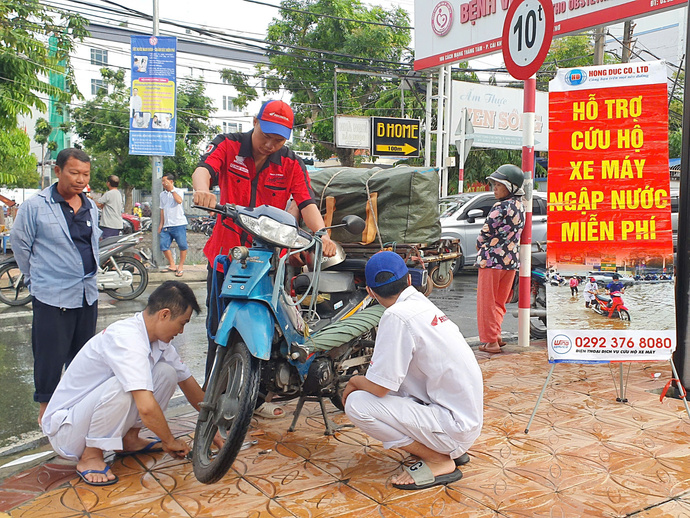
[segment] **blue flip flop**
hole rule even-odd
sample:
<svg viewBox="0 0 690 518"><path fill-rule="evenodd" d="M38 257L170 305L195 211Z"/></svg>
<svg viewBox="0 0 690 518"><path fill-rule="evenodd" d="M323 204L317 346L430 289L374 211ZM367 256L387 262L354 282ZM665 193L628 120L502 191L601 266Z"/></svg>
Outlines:
<svg viewBox="0 0 690 518"><path fill-rule="evenodd" d="M128 456L145 453L155 453L164 451L161 447L156 447L156 445L161 443L161 439L157 438L151 442L144 447L139 450L135 451L128 451L116 452L116 456L123 457Z"/></svg>
<svg viewBox="0 0 690 518"><path fill-rule="evenodd" d="M103 474L105 475L111 468L107 465L103 470L91 470L77 471L77 473L80 477L87 485L96 486L107 486L115 484L119 481L119 477L116 474L114 479L103 482L97 482L89 481L86 477L86 475L96 473Z"/></svg>

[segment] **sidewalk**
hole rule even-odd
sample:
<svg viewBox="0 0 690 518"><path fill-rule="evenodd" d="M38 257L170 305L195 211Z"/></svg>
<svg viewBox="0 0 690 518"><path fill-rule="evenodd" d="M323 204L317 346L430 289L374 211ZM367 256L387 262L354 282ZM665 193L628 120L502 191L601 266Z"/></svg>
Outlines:
<svg viewBox="0 0 690 518"><path fill-rule="evenodd" d="M250 433L259 443L241 452L226 478L211 486L198 483L193 475L191 462L174 460L163 452L115 460L112 466L121 479L118 485L101 488L87 486L76 477L74 467L52 458L0 482L0 516L26 517L117 516L188 517L296 516L301 517L486 517L677 517L690 515L690 422L681 401L666 398L660 404L657 392L670 379L670 367L663 363L631 363L626 394L629 403L617 403L612 374L618 382L618 369L611 371L609 365L557 365L528 435L523 432L550 367L546 359L545 342L540 341L525 349L509 343L504 353L492 356L475 350L485 378L484 431L469 452L472 461L462 469L464 478L449 486L414 492L397 490L390 485L390 477L398 472L407 454L398 450L382 450L381 445L356 429L347 429L331 437L323 436L324 427L316 404L307 404L295 432L288 434L289 418L276 420L254 419ZM192 438L196 414L183 406L181 415L170 418L176 434ZM348 423L346 416L327 405L336 423ZM8 468L0 468L0 477L7 477ZM289 414L295 403L286 406Z"/></svg>
<svg viewBox="0 0 690 518"><path fill-rule="evenodd" d="M192 282L206 282L207 276L207 263L202 264L185 264L183 270L183 275L180 277L176 277L174 272L164 272L159 269L148 269L149 279L149 284L159 284L167 280L179 280L187 283Z"/></svg>

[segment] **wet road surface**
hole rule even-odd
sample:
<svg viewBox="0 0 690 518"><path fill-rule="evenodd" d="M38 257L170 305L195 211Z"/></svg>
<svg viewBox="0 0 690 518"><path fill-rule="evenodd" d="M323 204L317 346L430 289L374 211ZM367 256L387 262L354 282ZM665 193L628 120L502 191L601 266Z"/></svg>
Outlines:
<svg viewBox="0 0 690 518"><path fill-rule="evenodd" d="M0 408L0 414L5 418L0 421L0 450L41 434L36 421L38 406L33 400L33 359L31 349L31 326L32 314L30 305L19 307L0 306ZM430 298L459 326L466 338L477 337L476 310L476 270L463 270L450 287L443 290L434 290ZM203 310L200 315L194 316L186 327L181 343L177 345L179 353L199 383L203 383L207 346L205 324L205 282L190 283ZM99 299L99 315L97 329L101 330L113 322L130 316L144 309L148 296L156 286L151 284L145 293L134 301L116 301L101 292ZM503 331L507 333L517 333L517 320L510 313L518 304L510 304L504 322Z"/></svg>

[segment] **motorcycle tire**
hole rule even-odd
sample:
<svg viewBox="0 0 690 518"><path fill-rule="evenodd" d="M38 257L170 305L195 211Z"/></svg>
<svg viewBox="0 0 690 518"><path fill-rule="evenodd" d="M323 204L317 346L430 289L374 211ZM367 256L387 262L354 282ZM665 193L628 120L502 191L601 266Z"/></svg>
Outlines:
<svg viewBox="0 0 690 518"><path fill-rule="evenodd" d="M21 273L16 263L12 261L0 266L0 301L11 306L19 306L24 305L30 302L32 298L28 287L21 281L18 286L14 286Z"/></svg>
<svg viewBox="0 0 690 518"><path fill-rule="evenodd" d="M237 340L227 349L219 346L214 367L210 377L197 422L192 450L193 470L197 480L205 484L215 483L227 473L241 448L253 415L259 391L261 365L259 360L251 355L244 342ZM213 439L218 431L225 441L218 451L214 452Z"/></svg>
<svg viewBox="0 0 690 518"><path fill-rule="evenodd" d="M131 300L136 298L142 294L146 289L149 281L147 269L141 261L131 256L124 255L113 258L120 270L129 271L132 275L132 284L128 287L113 289L108 289L104 290L109 296L117 300ZM112 264L109 259L108 262L102 267L107 271L112 269Z"/></svg>
<svg viewBox="0 0 690 518"><path fill-rule="evenodd" d="M336 382L336 394L329 398L335 407L344 412L344 404L342 399L342 395L349 379L354 376L359 375L365 375L368 369L370 360L373 353L373 345L375 341L376 333L374 329L361 337L358 343L349 348L348 352L338 359L335 365L337 381ZM338 364L354 358L361 358L362 356L366 359L362 364L343 370L338 368ZM365 339L368 343L364 343Z"/></svg>
<svg viewBox="0 0 690 518"><path fill-rule="evenodd" d="M626 310L620 310L619 313L619 318L623 321L631 321L631 318L629 312Z"/></svg>
<svg viewBox="0 0 690 518"><path fill-rule="evenodd" d="M547 321L546 317L530 317L530 337L533 339L544 339L547 335ZM546 309L546 298L545 287L543 285L539 287L535 301L535 307L542 309Z"/></svg>

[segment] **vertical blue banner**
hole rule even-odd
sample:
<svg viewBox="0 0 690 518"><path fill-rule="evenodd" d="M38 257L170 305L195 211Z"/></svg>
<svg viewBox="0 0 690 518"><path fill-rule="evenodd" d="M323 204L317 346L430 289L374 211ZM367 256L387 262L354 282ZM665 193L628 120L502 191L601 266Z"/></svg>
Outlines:
<svg viewBox="0 0 690 518"><path fill-rule="evenodd" d="M176 38L155 36L131 36L131 92L129 108L130 123L129 142L129 153L133 155L164 156L175 156L176 115Z"/></svg>

